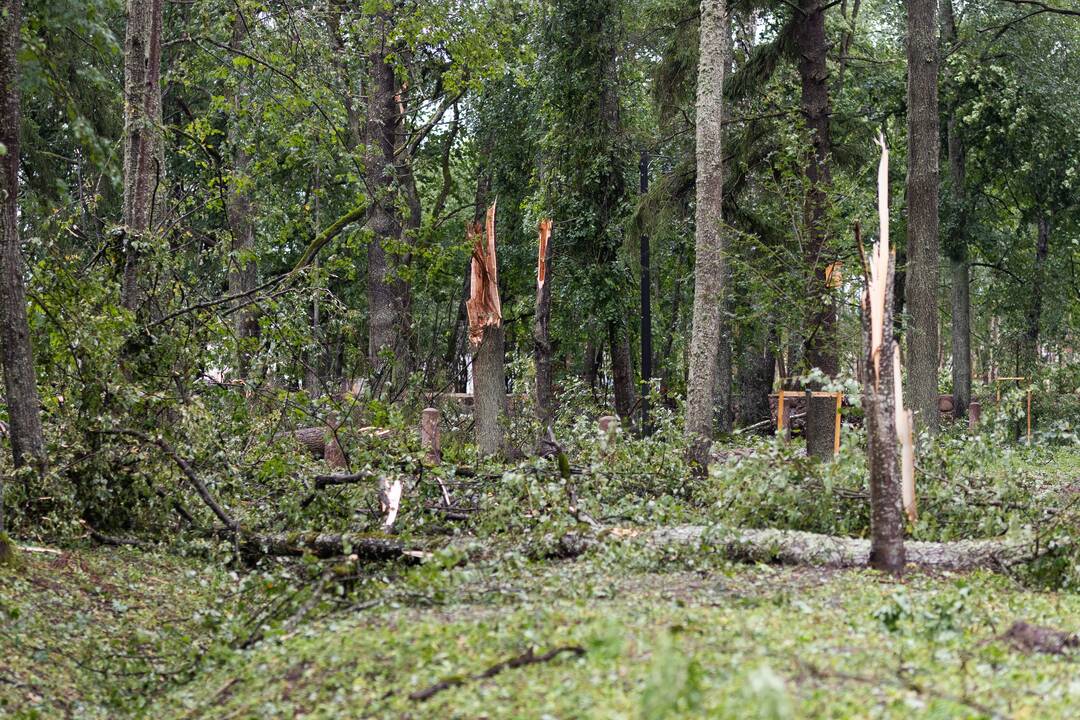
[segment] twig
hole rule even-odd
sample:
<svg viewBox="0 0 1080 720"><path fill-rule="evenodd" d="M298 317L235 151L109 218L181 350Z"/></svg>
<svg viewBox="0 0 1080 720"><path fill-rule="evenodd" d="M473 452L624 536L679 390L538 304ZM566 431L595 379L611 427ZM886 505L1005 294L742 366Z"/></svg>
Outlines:
<svg viewBox="0 0 1080 720"><path fill-rule="evenodd" d="M421 690L415 691L409 694L409 699L415 701L423 701L429 699L443 690L462 685L471 680L480 680L487 679L499 674L505 670L551 661L561 654L568 653L576 657L583 656L586 652L584 648L576 645L558 647L538 656L531 647L522 654L510 659L500 662L477 674L447 678Z"/></svg>

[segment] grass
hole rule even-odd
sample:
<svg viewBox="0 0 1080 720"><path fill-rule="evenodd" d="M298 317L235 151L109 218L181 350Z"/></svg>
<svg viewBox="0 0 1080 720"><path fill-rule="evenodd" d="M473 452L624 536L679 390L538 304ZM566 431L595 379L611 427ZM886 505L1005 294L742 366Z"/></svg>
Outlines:
<svg viewBox="0 0 1080 720"><path fill-rule="evenodd" d="M1080 597L1021 590L1005 578L991 574L926 576L915 573L899 584L868 571L847 572L768 567L689 567L685 557L622 573L626 557L618 550L567 565L541 564L503 572L459 571L470 575L457 588L466 602L426 608L388 605L328 617L234 657L207 676L166 696L154 715L161 718L357 718L380 717L646 718L923 717L1069 717L1080 711L1080 684L1070 657L1024 654L999 638L1015 619L1076 630ZM475 675L532 647L539 653L565 645L581 645L586 655L507 670L490 679L468 680L420 702L407 697L439 681Z"/></svg>
<svg viewBox="0 0 1080 720"><path fill-rule="evenodd" d="M125 548L70 549L57 554L19 551L17 565L0 569L0 717L25 718L112 718L136 713L164 683L187 680L214 636L214 611L226 586L227 576L213 569L205 570L193 561L171 557L161 557Z"/></svg>
<svg viewBox="0 0 1080 720"><path fill-rule="evenodd" d="M152 718L159 720L246 718L844 718L1047 718L1080 716L1080 689L1075 656L1028 653L1002 637L1018 619L1068 632L1080 632L1080 593L1039 592L998 574L909 574L901 582L867 571L732 565L708 547L649 548L639 540L613 541L573 561L536 558L563 524L531 526L460 541L419 566L283 563L251 573L225 570L220 558L202 560L121 548L66 548L59 554L20 552L17 565L0 568L0 718ZM1042 499L1068 495L1080 469L1080 454L1072 450L1052 454L1006 453L996 465L973 464L979 478L951 466L940 471L985 504L950 508L943 481L926 514L960 521L996 512L1005 527L1002 506L1029 488ZM533 649L538 655L566 645L585 650L478 678L488 669ZM744 472L799 488L790 467L761 461ZM563 490L529 485L526 500L561 508ZM325 594L311 600L306 589L318 577L328 578ZM442 681L448 686L424 701L409 697ZM245 651L233 649L253 633L266 638ZM503 492L521 492L513 478L502 482ZM836 507L814 509L823 524ZM261 626L263 610L273 607L273 621ZM1023 466L1023 481L1006 483Z"/></svg>

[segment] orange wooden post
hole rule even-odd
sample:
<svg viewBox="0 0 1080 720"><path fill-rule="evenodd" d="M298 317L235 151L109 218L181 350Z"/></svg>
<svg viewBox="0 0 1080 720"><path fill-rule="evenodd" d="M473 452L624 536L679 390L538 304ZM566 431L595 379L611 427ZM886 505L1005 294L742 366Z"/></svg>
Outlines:
<svg viewBox="0 0 1080 720"><path fill-rule="evenodd" d="M784 427L784 390L782 386L779 391L778 404L777 435L782 435Z"/></svg>
<svg viewBox="0 0 1080 720"><path fill-rule="evenodd" d="M1031 413L1032 397L1032 390L1028 388L1027 395L1027 439L1029 446L1032 441L1032 417Z"/></svg>
<svg viewBox="0 0 1080 720"><path fill-rule="evenodd" d="M838 456L840 449L841 419L841 408L843 396L843 392L838 392L836 395L836 414L834 434L834 456Z"/></svg>

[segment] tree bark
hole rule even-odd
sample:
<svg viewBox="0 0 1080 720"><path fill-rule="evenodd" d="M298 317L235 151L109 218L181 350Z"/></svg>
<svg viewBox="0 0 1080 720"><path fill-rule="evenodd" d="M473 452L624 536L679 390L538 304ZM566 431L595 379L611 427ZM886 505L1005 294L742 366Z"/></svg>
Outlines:
<svg viewBox="0 0 1080 720"><path fill-rule="evenodd" d="M735 403L737 424L742 427L748 427L770 419L771 415L769 400L773 380L775 360L771 344L767 337L761 340L746 342L741 354L741 360L736 368L737 376L738 397ZM763 428L763 432L768 432L770 428Z"/></svg>
<svg viewBox="0 0 1080 720"><path fill-rule="evenodd" d="M869 560L871 567L900 575L906 562L901 514L902 488L897 452L897 403L901 401L899 394L899 350L894 335L893 312L893 284L895 276L895 257L889 248L888 152L883 139L879 138L882 154L878 175L878 209L880 221L880 236L869 259L867 285L861 299L862 342L861 379L866 430L868 443L867 456L870 473L871 538ZM861 250L862 242L856 225L856 240Z"/></svg>
<svg viewBox="0 0 1080 720"><path fill-rule="evenodd" d="M474 346L473 363L474 395L473 410L476 440L479 452L486 456L501 454L503 447L503 433L507 412L507 402L504 358L505 350L504 328L501 324L497 327L489 327L484 332L483 339L478 346Z"/></svg>
<svg viewBox="0 0 1080 720"><path fill-rule="evenodd" d="M468 237L474 239L470 298L468 307L470 340L473 346L473 412L477 446L482 455L500 454L504 448L504 426L508 408L505 372L505 335L499 297L495 232L496 208L494 204L487 210L484 228L474 223Z"/></svg>
<svg viewBox="0 0 1080 720"><path fill-rule="evenodd" d="M1039 356L1038 349L1041 327L1041 320L1045 283L1045 266L1049 251L1049 243L1052 223L1046 213L1040 211L1036 217L1037 237L1033 276L1031 284L1030 301L1026 315L1026 327L1024 335L1023 352L1024 371L1030 376L1037 370Z"/></svg>
<svg viewBox="0 0 1080 720"><path fill-rule="evenodd" d="M806 266L812 275L808 305L811 309L806 331L804 356L807 368L817 368L830 377L840 372L835 332L836 308L826 278L826 269L834 259L827 245L827 190L832 181L828 161L831 150L830 100L827 79L827 40L825 30L825 6L821 0L801 0L794 37L801 90L800 110L811 136L812 151L807 161L805 172L809 187L805 217L809 235L805 253ZM824 459L833 457L834 409L826 402L810 402L807 407L806 430L808 455Z"/></svg>
<svg viewBox="0 0 1080 720"><path fill-rule="evenodd" d="M966 155L963 140L959 133L955 102L948 110L947 127L947 144L951 190L956 212L947 241L949 250L952 285L952 314L951 337L952 378L954 402L954 418L958 421L965 419L971 399L972 366L971 361L970 300L970 270L968 261L967 232ZM945 44L951 49L958 45L958 36L952 0L941 0L942 26Z"/></svg>
<svg viewBox="0 0 1080 720"><path fill-rule="evenodd" d="M253 204L251 194L252 179L249 173L251 159L243 140L239 119L248 100L248 73L240 70L240 78L233 95L233 116L229 129L229 140L232 150L232 171L229 188L227 213L231 235L228 280L229 295L252 292L257 284L257 265L254 255L255 233ZM249 375L254 342L259 336L258 308L246 297L238 300L239 309L235 316L233 329L238 349L238 370L240 377L245 378ZM241 13L237 13L233 28L232 49L239 52L247 30Z"/></svg>
<svg viewBox="0 0 1080 720"><path fill-rule="evenodd" d="M629 338L625 327L620 327L614 322L610 322L608 326L608 336L611 355L612 379L616 412L624 424L632 421L632 414L636 401L635 397Z"/></svg>
<svg viewBox="0 0 1080 720"><path fill-rule="evenodd" d="M0 359L2 363L14 466L32 465L43 473L46 464L35 369L26 305L23 261L20 241L18 203L20 153L19 136L21 121L17 58L21 23L21 0L4 0L0 5L0 141L7 151L0 159L0 201L2 205L0 223ZM2 482L0 478L0 534L3 530Z"/></svg>
<svg viewBox="0 0 1080 720"><path fill-rule="evenodd" d="M656 548L703 544L720 549L724 556L734 561L829 567L865 567L872 558L872 540L833 536L801 531L770 529L748 529L721 531L705 526L688 525L670 527L652 531L643 536L649 545ZM1031 543L989 539L948 542L910 542L906 544L906 561L919 567L955 571L968 571L978 569L1001 571L1029 562L1037 556L1037 548ZM586 541L577 544L586 550L594 542Z"/></svg>
<svg viewBox="0 0 1080 720"><path fill-rule="evenodd" d="M725 287L726 264L722 209L723 182L722 119L725 46L730 40L727 31L725 0L702 0L700 4L700 30L696 109L696 154L697 160L695 226L695 282L686 412L685 433L690 443L690 452L701 473L706 469L712 434L717 357Z"/></svg>
<svg viewBox="0 0 1080 720"><path fill-rule="evenodd" d="M125 228L125 255L121 302L126 309L134 310L140 306L143 299L140 284L141 258L151 241L156 209L165 174L162 126L160 77L161 65L162 0L127 0L127 17L124 54L124 179L123 220Z"/></svg>
<svg viewBox="0 0 1080 720"><path fill-rule="evenodd" d="M937 0L910 0L907 4L907 132L908 158L906 191L907 199L907 271L905 279L906 310L910 319L908 339L908 403L914 411L917 423L934 434L938 429L938 290L939 276L938 159L940 146L938 112L938 43Z"/></svg>
<svg viewBox="0 0 1080 720"><path fill-rule="evenodd" d="M402 234L402 224L399 215L395 182L395 149L402 119L395 99L396 85L394 70L388 59L391 49L387 44L390 20L385 12L375 15L375 47L368 53L368 111L365 129L365 171L372 200L368 225L374 235L368 247L367 293L369 316L369 340L368 353L371 370L383 387L392 387L406 378L393 376L409 366L407 314L408 286L398 274L398 247Z"/></svg>
<svg viewBox="0 0 1080 720"><path fill-rule="evenodd" d="M538 282L535 306L535 316L533 332L533 342L535 369L535 409L537 418L543 431L553 423L554 412L552 350L549 327L551 310L551 280L553 253L553 247L550 238L551 220L542 220L539 230Z"/></svg>
<svg viewBox="0 0 1080 720"><path fill-rule="evenodd" d="M871 542L869 561L871 566L892 573L900 573L904 567L905 559L901 510L901 485L897 451L897 437L895 416L894 367L895 358L891 303L891 287L895 264L890 260L886 294L887 298L878 363L875 368L875 354L872 348L869 311L864 304L863 321L863 403L868 444L867 456L870 469Z"/></svg>

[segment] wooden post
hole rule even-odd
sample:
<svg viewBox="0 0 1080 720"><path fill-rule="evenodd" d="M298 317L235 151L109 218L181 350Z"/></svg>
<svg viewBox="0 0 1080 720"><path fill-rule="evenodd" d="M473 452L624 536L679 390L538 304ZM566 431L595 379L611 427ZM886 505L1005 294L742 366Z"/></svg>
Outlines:
<svg viewBox="0 0 1080 720"><path fill-rule="evenodd" d="M969 431L974 431L979 423L980 420L981 404L978 400L974 400L969 403L968 411L969 415Z"/></svg>
<svg viewBox="0 0 1080 720"><path fill-rule="evenodd" d="M1030 447L1032 440L1032 417L1031 413L1032 407L1032 390L1028 388L1027 395L1027 442Z"/></svg>
<svg viewBox="0 0 1080 720"><path fill-rule="evenodd" d="M421 446L425 451L425 462L432 464L437 464L441 462L440 417L440 412L437 408L429 407L423 410L421 416L420 432Z"/></svg>
<svg viewBox="0 0 1080 720"><path fill-rule="evenodd" d="M841 408L843 397L843 392L836 392L836 410L834 434L834 456L838 456L840 451L841 421Z"/></svg>
<svg viewBox="0 0 1080 720"><path fill-rule="evenodd" d="M784 428L784 402L785 392L782 386L779 391L778 402L777 435L782 436Z"/></svg>

